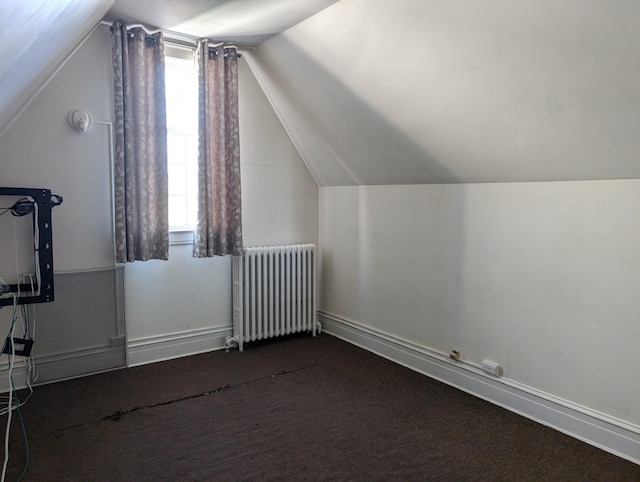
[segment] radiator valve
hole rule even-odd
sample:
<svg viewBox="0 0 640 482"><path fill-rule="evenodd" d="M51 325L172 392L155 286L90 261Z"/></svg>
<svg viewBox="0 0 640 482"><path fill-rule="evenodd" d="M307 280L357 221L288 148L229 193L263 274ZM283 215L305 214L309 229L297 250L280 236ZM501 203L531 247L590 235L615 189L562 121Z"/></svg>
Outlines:
<svg viewBox="0 0 640 482"><path fill-rule="evenodd" d="M237 335L235 336L228 336L226 337L225 348L226 353L232 349L234 349L238 348L238 337Z"/></svg>

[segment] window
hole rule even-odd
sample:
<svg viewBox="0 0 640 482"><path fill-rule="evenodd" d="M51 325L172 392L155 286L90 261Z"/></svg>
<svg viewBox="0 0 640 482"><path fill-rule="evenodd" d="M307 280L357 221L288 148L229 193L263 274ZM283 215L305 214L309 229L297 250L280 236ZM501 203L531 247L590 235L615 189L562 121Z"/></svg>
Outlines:
<svg viewBox="0 0 640 482"><path fill-rule="evenodd" d="M198 87L196 64L193 51L166 45L165 70L166 101L167 111L167 143L168 157L169 223L170 231L194 231L197 220L197 169L198 147L198 119L197 115Z"/></svg>

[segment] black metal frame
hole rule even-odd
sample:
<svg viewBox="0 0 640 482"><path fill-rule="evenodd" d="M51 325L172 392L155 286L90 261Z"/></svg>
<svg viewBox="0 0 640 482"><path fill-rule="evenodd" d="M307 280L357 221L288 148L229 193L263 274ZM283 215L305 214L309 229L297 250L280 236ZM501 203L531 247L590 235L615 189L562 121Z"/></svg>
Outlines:
<svg viewBox="0 0 640 482"><path fill-rule="evenodd" d="M38 263L40 278L35 280L34 291L31 290L31 284L8 284L9 292L16 293L21 293L17 300L17 304L28 304L49 302L54 300L53 256L51 211L53 206L57 205L52 202L51 189L40 189L5 187L0 187L0 196L19 196L32 198L38 208L31 213L35 235L36 226L39 233L38 247L34 247L35 251L35 257ZM0 301L0 306L10 305L14 303L13 297L2 297Z"/></svg>

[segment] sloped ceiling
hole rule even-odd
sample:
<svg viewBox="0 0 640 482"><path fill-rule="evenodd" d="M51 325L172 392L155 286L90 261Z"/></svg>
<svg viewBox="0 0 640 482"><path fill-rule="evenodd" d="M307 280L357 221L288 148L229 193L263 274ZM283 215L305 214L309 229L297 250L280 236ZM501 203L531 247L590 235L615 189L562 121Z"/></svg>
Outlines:
<svg viewBox="0 0 640 482"><path fill-rule="evenodd" d="M101 20L110 21L121 18L133 23L140 23L150 28L159 28L192 37L203 37L231 42L244 47L253 46L285 30L336 2L335 0L102 0L1 0L0 6L0 136L37 91L68 56Z"/></svg>
<svg viewBox="0 0 640 482"><path fill-rule="evenodd" d="M560 2L485 0L395 0L391 1L343 0L267 42L245 55L308 166L320 186L382 184L535 181L636 178L640 176L640 33L637 27L640 3L632 0L564 0Z"/></svg>
<svg viewBox="0 0 640 482"><path fill-rule="evenodd" d="M338 0L116 0L114 7L108 14L107 20L122 19L141 23L153 27L198 38L206 38L234 43L239 46L254 46L278 34L336 2Z"/></svg>
<svg viewBox="0 0 640 482"><path fill-rule="evenodd" d="M79 43L98 23L113 4L115 0L2 0L0 9L0 135L28 101Z"/></svg>
<svg viewBox="0 0 640 482"><path fill-rule="evenodd" d="M0 8L0 134L48 77L101 19L118 17L194 36L233 40L242 45L252 45L270 38L244 54L319 186L344 185L535 181L640 178L640 54L640 34L636 26L640 4L632 0L564 0L560 2L485 0L473 2L464 0L307 0L92 0L2 0Z"/></svg>

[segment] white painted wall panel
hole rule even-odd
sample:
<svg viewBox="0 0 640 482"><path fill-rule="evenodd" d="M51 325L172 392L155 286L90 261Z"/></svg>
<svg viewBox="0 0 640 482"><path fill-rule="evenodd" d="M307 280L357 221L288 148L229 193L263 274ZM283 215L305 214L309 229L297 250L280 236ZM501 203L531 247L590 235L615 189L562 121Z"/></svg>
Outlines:
<svg viewBox="0 0 640 482"><path fill-rule="evenodd" d="M295 243L318 243L318 188L304 165L250 70L241 59L239 85L242 192L244 241L246 246ZM140 343L164 335L177 334L231 325L231 285L230 262L229 258L193 259L191 245L171 246L168 262L160 261L137 262L126 266L126 297L128 338L133 343Z"/></svg>
<svg viewBox="0 0 640 482"><path fill-rule="evenodd" d="M0 138L0 185L49 188L64 197L64 204L53 211L54 267L57 273L109 268L114 266L111 203L109 141L107 126L94 124L85 134L77 134L67 123L68 112L81 107L90 112L94 120L112 121L112 78L110 33L108 26L100 26L77 51ZM241 60L240 89L244 232L247 244L318 243L318 189L249 69ZM160 339L170 345L183 333L195 333L198 349L207 344L211 330L231 325L230 264L228 258L192 259L190 246L178 245L170 247L170 262L152 261L125 265L126 326L128 339L140 350L145 350L147 341L155 347ZM89 338L72 327L80 320L56 320L58 333L69 333L67 348L79 350ZM4 253L13 252L13 240L2 236ZM3 310L0 316L3 326L8 326L9 310ZM2 258L1 266L14 266L13 257ZM181 347L172 347L171 356L180 356ZM95 336L111 327L95 326ZM160 349L152 353L161 357L167 355Z"/></svg>
<svg viewBox="0 0 640 482"><path fill-rule="evenodd" d="M64 197L64 203L52 211L53 224L54 267L57 272L114 267L111 204L109 134L107 125L94 125L84 134L76 133L67 122L68 112L80 108L87 110L96 121L112 121L113 93L109 27L101 26L91 35L18 118L0 138L0 186L47 188Z"/></svg>
<svg viewBox="0 0 640 482"><path fill-rule="evenodd" d="M110 347L110 338L124 333L123 318L117 303L122 303L121 284L115 284L111 206L109 131L106 125L95 125L82 135L74 131L67 122L68 112L78 108L87 109L95 121L110 121L112 117L112 83L109 28L102 25L85 41L4 133L0 137L0 186L47 188L64 197L64 203L52 210L53 256L57 287L53 304L36 306L36 315L39 323L35 343L35 354L44 364L42 381L55 379L125 365L124 343ZM0 268L10 271L7 279L16 280L13 238L2 233ZM22 262L30 251L28 238L19 237L18 250L21 254L20 273L33 272L33 263ZM0 311L0 328L4 334L10 325L11 307ZM11 226L12 216L4 215L2 227ZM91 350L106 351L108 355L95 353Z"/></svg>
<svg viewBox="0 0 640 482"><path fill-rule="evenodd" d="M487 358L500 364L509 379L640 426L640 388L635 371L640 359L635 345L640 336L638 293L640 289L640 221L635 214L640 208L640 180L614 181L321 188L321 231L322 265L321 309L415 343L447 353L457 348L467 360L478 363Z"/></svg>
<svg viewBox="0 0 640 482"><path fill-rule="evenodd" d="M240 115L241 167L243 198L243 231L245 246L261 246L279 244L318 244L318 227L319 193L317 185L274 111L256 77L243 57L240 63Z"/></svg>
<svg viewBox="0 0 640 482"><path fill-rule="evenodd" d="M133 342L166 334L186 332L216 326L228 326L231 322L231 303L230 260L223 257L200 259L192 257L192 247L188 245L177 245L170 248L169 261L152 260L127 264L125 268L125 292L128 339Z"/></svg>

